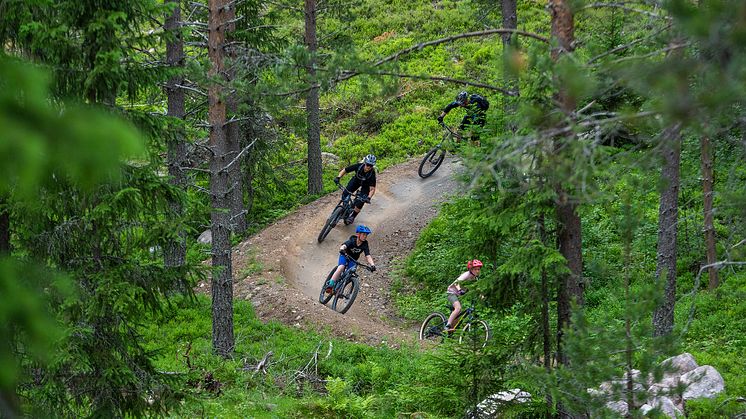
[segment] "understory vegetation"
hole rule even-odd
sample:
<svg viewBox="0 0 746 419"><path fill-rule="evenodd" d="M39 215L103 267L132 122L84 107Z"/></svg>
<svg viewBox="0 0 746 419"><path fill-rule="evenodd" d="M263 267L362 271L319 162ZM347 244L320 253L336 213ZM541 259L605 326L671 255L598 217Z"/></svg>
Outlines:
<svg viewBox="0 0 746 419"><path fill-rule="evenodd" d="M660 360L686 351L723 374L726 390L715 398L686 402L686 415L695 418L744 416L746 391L746 134L746 6L737 0L594 2L533 0L517 2L517 32L479 33L503 25L500 4L479 0L322 2L318 19L319 49L308 55L303 39L304 16L299 2L244 0L223 7L241 16L225 24L228 44L246 47L230 59L232 80L216 82L207 49L208 6L197 2L136 0L127 2L14 0L0 3L0 124L0 337L0 416L52 417L452 418L468 416L486 396L516 388L532 394L527 402L500 406L502 416L532 418L589 413L593 418L615 415L588 390L634 369L656 376ZM398 313L411 327L413 341L385 341L376 346L353 343L329 331L319 333L257 319L250 301L232 300L232 354L216 353L213 301L190 290L198 281L227 271L203 266L211 248L196 239L229 211L213 201L233 193L211 191L211 176L223 176L235 162L244 185L237 194L247 228L226 233L227 259L230 264L230 247L303 204L336 190L332 181L342 167L375 153L381 178L388 167L423 155L443 134L436 117L461 89L487 97L490 107L478 140L460 143L454 157L463 192L442 205L438 216L418 234L415 250L395 268L391 294ZM445 289L475 257L485 262L480 278L463 298L493 330L487 346L450 339L438 344L415 342L416 329L429 312L447 312ZM219 171L210 166L217 152L213 146L215 103L235 96L240 104L223 114L222 126L239 126L244 150ZM320 142L324 157L322 192L310 192L306 93L319 90ZM176 69L152 61L173 41L160 20L182 6L187 59ZM164 87L177 76L188 94L182 118L169 114ZM177 136L195 161L170 162ZM184 258L177 265L165 262L175 243L184 245ZM456 127L466 111L456 108L444 121ZM250 263L234 276L263 270L252 254ZM190 171L182 185L171 181L176 167ZM657 316L663 306L672 310L668 327ZM557 20L562 11L571 14L569 29ZM671 277L676 292L664 293Z"/></svg>

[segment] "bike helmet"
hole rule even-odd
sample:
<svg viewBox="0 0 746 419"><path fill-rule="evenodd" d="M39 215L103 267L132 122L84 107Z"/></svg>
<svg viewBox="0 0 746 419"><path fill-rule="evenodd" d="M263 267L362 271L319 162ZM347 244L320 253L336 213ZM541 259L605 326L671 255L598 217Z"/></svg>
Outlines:
<svg viewBox="0 0 746 419"><path fill-rule="evenodd" d="M475 259L468 262L467 263L467 269L470 270L473 268L478 267L482 267L483 265L483 264L480 260L476 259Z"/></svg>
<svg viewBox="0 0 746 419"><path fill-rule="evenodd" d="M464 91L460 91L462 92L459 92L456 98L456 102L462 105L466 104L468 97L468 92Z"/></svg>
<svg viewBox="0 0 746 419"><path fill-rule="evenodd" d="M368 154L363 160L363 163L366 164L373 166L375 166L376 160L376 156L372 154Z"/></svg>
<svg viewBox="0 0 746 419"><path fill-rule="evenodd" d="M370 234L371 232L371 231L367 226L363 225L359 225L356 229L356 233L361 233Z"/></svg>

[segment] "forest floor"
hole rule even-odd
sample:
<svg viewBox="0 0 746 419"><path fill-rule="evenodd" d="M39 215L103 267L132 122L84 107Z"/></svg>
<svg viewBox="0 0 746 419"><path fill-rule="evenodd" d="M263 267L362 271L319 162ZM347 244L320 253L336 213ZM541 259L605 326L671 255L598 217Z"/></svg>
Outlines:
<svg viewBox="0 0 746 419"><path fill-rule="evenodd" d="M265 321L275 320L303 330L328 331L341 338L373 345L384 343L397 348L402 342L416 339L419 325L404 320L397 315L390 293L395 271L413 248L420 232L438 212L439 204L458 191L458 183L454 178L454 172L460 165L449 157L434 175L426 180L416 175L420 159L416 158L389 168L378 174L377 190L371 204L365 206L353 225L345 226L341 223L331 231L322 244L317 242L318 233L339 199L340 193L332 193L300 208L234 247L233 258L234 298L250 300L259 318ZM373 257L378 270L373 273L360 269L361 290L349 311L344 315L331 310L331 300L326 307L318 302L320 287L331 269L336 265L339 245L352 235L356 224L367 224L373 232L368 239ZM209 292L209 282L198 283L198 292Z"/></svg>

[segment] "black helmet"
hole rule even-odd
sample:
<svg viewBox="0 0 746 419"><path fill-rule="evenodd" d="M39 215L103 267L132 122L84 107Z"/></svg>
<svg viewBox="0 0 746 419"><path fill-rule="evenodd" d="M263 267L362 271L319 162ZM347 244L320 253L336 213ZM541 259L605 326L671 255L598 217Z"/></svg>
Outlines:
<svg viewBox="0 0 746 419"><path fill-rule="evenodd" d="M468 92L464 91L460 91L462 92L459 92L456 98L456 102L462 105L466 104L468 97Z"/></svg>

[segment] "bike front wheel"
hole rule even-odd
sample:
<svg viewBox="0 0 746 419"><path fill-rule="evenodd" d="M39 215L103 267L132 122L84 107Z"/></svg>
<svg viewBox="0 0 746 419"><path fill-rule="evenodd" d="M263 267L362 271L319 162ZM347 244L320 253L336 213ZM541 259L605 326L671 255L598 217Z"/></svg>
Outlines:
<svg viewBox="0 0 746 419"><path fill-rule="evenodd" d="M359 279L355 276L347 279L342 287L337 292L334 297L333 306L332 306L334 310L342 314L346 313L352 305L359 291L360 284L359 283Z"/></svg>
<svg viewBox="0 0 746 419"><path fill-rule="evenodd" d="M473 344L477 346L485 347L490 337L491 332L488 324L484 320L479 320L465 325L463 331L459 335L459 343Z"/></svg>
<svg viewBox="0 0 746 419"><path fill-rule="evenodd" d="M343 208L338 206L333 211L319 234L317 239L319 243L323 242L323 241L329 233L337 224L342 214Z"/></svg>
<svg viewBox="0 0 746 419"><path fill-rule="evenodd" d="M430 176L437 170L444 160L446 152L446 150L439 146L435 146L426 154L419 166L418 171L419 176L424 179Z"/></svg>
<svg viewBox="0 0 746 419"><path fill-rule="evenodd" d="M333 292L327 292L327 288L329 288L329 282L337 267L333 267L325 281L323 282L319 297L319 302L325 305L330 301L333 296Z"/></svg>
<svg viewBox="0 0 746 419"><path fill-rule="evenodd" d="M445 336L446 318L442 313L436 312L429 314L423 322L420 328L419 337L420 340L435 341L439 340Z"/></svg>

